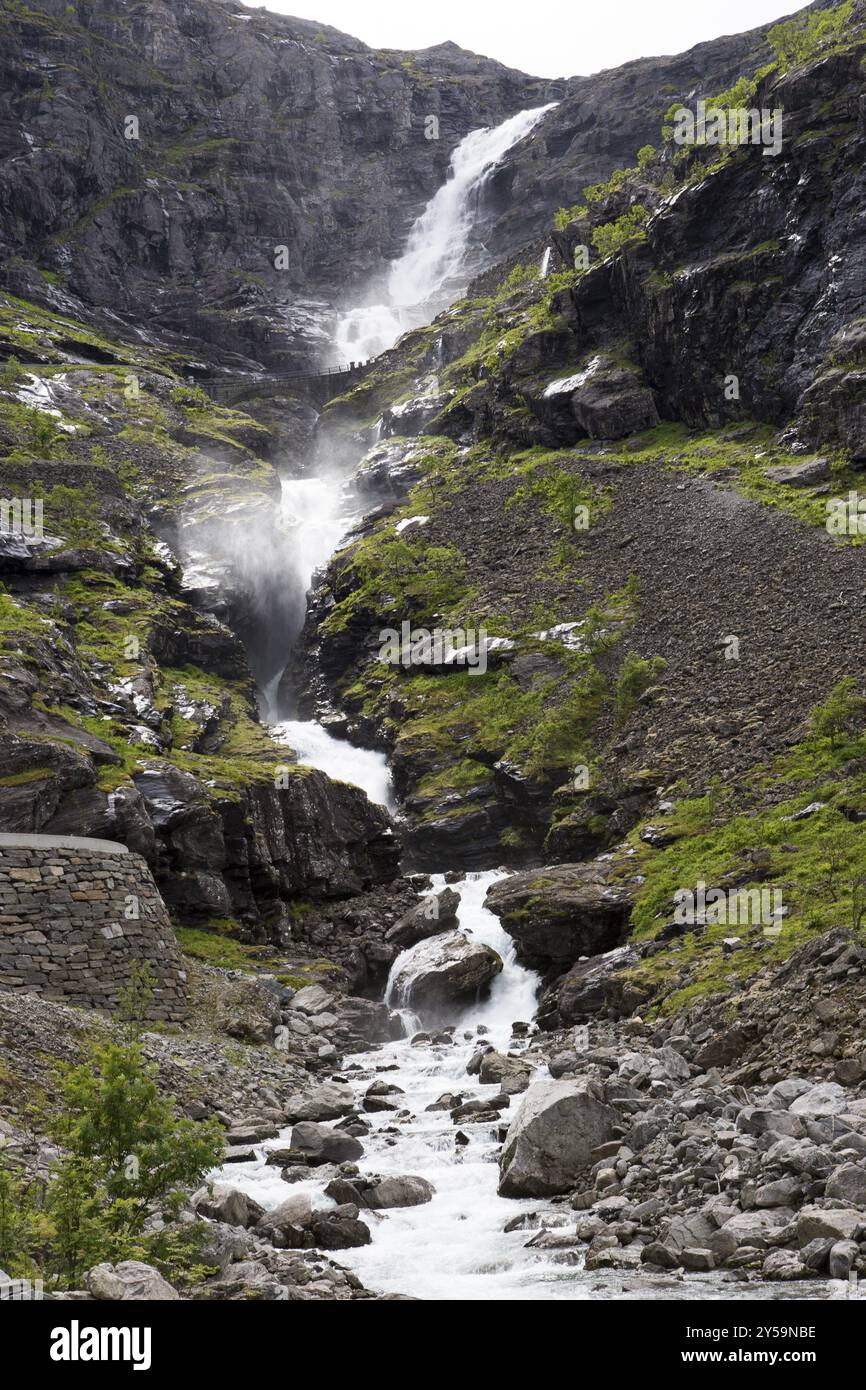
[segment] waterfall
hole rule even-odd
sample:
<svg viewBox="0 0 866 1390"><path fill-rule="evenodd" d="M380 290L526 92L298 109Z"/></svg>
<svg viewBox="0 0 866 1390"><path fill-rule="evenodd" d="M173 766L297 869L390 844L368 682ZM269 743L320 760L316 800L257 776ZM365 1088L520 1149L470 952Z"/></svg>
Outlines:
<svg viewBox="0 0 866 1390"><path fill-rule="evenodd" d="M370 800L391 809L394 805L390 772L384 754L374 751L356 747L343 740L337 739L315 721L282 721L270 730L277 742L290 746L297 753L299 763L319 768L335 779L353 784L365 791Z"/></svg>
<svg viewBox="0 0 866 1390"><path fill-rule="evenodd" d="M506 874L502 869L470 873L452 886L459 895L458 926L465 936L495 950L503 961L503 971L494 978L487 999L464 1010L475 1024L481 1023L506 1046L513 1021L532 1019L541 977L517 963L514 941L504 930L499 919L484 906L487 890ZM437 937L433 936L402 952L392 964L384 998L393 1007L402 1008L413 975L423 968ZM431 875L432 885L425 897L438 893L447 886L444 874Z"/></svg>
<svg viewBox="0 0 866 1390"><path fill-rule="evenodd" d="M548 274L552 257L552 247L548 246L544 251L540 267L539 275L541 280L545 280Z"/></svg>
<svg viewBox="0 0 866 1390"><path fill-rule="evenodd" d="M541 117L557 103L523 111L493 128L483 128L469 132L452 152L449 175L414 224L402 255L391 264L384 302L359 306L351 310L338 325L336 337L337 360L365 360L387 350L403 332L429 321L462 293L472 274L481 269L481 257L476 249L474 260L469 247L483 189L497 163L517 142L529 135Z"/></svg>

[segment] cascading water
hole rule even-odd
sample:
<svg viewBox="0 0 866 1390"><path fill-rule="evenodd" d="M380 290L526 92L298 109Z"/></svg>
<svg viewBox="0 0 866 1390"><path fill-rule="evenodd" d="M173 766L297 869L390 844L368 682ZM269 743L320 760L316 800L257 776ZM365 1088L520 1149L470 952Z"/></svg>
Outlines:
<svg viewBox="0 0 866 1390"><path fill-rule="evenodd" d="M387 762L383 754L354 746L329 734L321 725L313 721L282 721L271 729L276 740L289 746L297 753L299 763L319 768L333 778L356 785L365 791L370 800L389 808L393 806L392 784Z"/></svg>
<svg viewBox="0 0 866 1390"><path fill-rule="evenodd" d="M430 321L461 294L472 275L481 269L481 253L477 247L473 261L471 237L484 187L499 160L517 142L529 135L541 117L557 103L520 112L496 127L470 131L452 153L449 176L411 228L405 251L391 266L383 302L357 306L337 325L336 354L338 361L366 360L386 350L408 329Z"/></svg>
<svg viewBox="0 0 866 1390"><path fill-rule="evenodd" d="M298 592L296 629L287 635L289 646L294 645L304 620L306 594L314 573L328 561L358 516L347 500L338 478L283 479L281 506L282 527L287 539L285 559L285 581ZM373 801L390 807L392 803L391 781L386 759L381 753L355 747L332 736L318 722L289 720L274 723L271 731L276 741L294 749L300 763L319 768L335 778L361 787ZM281 676L279 672L261 691L264 719L275 720Z"/></svg>

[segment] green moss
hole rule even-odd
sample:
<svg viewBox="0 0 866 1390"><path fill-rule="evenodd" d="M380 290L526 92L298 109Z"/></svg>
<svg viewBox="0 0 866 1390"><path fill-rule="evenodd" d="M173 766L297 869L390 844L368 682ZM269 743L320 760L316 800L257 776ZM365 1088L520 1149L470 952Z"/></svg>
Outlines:
<svg viewBox="0 0 866 1390"><path fill-rule="evenodd" d="M53 776L53 769L47 766L43 766L29 769L21 773L0 777L0 787L12 787L26 785L30 783L47 779Z"/></svg>
<svg viewBox="0 0 866 1390"><path fill-rule="evenodd" d="M733 486L746 497L789 514L810 525L824 526L827 519L826 498L821 488L800 488L776 482L766 476L766 470L772 466L801 464L815 455L788 454L774 444L775 432L772 427L746 419L716 431L694 431L679 423L666 423L631 439L626 450L613 448L612 455L620 464L657 463L680 471L712 477L716 473L732 474L719 480L726 486ZM831 470L830 489L832 496L844 496L851 488L856 489L858 476L841 450L823 450L821 456L829 459ZM839 544L860 544L860 537L837 537Z"/></svg>

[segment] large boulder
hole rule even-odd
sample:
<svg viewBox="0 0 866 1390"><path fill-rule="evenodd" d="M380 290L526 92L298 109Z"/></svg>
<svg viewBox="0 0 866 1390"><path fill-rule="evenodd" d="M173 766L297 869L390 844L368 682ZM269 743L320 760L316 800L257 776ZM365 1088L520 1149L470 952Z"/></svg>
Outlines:
<svg viewBox="0 0 866 1390"><path fill-rule="evenodd" d="M355 1107L355 1097L350 1087L345 1083L333 1081L321 1084L308 1093L295 1095L290 1098L286 1107L286 1119L292 1123L303 1121L326 1121L340 1118L350 1113Z"/></svg>
<svg viewBox="0 0 866 1390"><path fill-rule="evenodd" d="M639 958L630 946L620 946L599 956L579 961L546 992L540 1010L544 1017L555 1013L556 1026L568 1026L599 1014L613 1004L618 992L612 989L613 980L620 972L632 968Z"/></svg>
<svg viewBox="0 0 866 1390"><path fill-rule="evenodd" d="M599 1090L592 1082L564 1080L543 1080L532 1085L526 1093L509 1129L500 1161L499 1194L510 1197L541 1197L566 1192L574 1186L583 1170L591 1163L592 1150L613 1139L621 1118L616 1110L605 1103Z"/></svg>
<svg viewBox="0 0 866 1390"><path fill-rule="evenodd" d="M332 1250L352 1248L368 1244L371 1238L369 1228L359 1220L357 1204L349 1202L327 1209L314 1207L309 1193L296 1193L263 1216L255 1228L255 1233L281 1249L309 1249L316 1248Z"/></svg>
<svg viewBox="0 0 866 1390"><path fill-rule="evenodd" d="M325 1194L341 1204L354 1203L360 1207L375 1210L385 1210L420 1205L430 1201L435 1191L433 1184L426 1179L416 1175L397 1175L384 1177L370 1177L336 1178L325 1187Z"/></svg>
<svg viewBox="0 0 866 1390"><path fill-rule="evenodd" d="M251 1197L243 1191L225 1183L214 1182L203 1187L196 1192L191 1199L193 1207L199 1214L219 1223L232 1227L248 1228L256 1224L264 1214L263 1208Z"/></svg>
<svg viewBox="0 0 866 1390"><path fill-rule="evenodd" d="M458 930L452 930L420 942L398 958L393 984L394 998L402 1005L413 1009L428 1019L444 1016L456 1005L472 1003L487 987L504 966L500 956L488 946L470 939Z"/></svg>
<svg viewBox="0 0 866 1390"><path fill-rule="evenodd" d="M866 1168L860 1163L847 1163L835 1168L827 1181L825 1192L827 1198L843 1201L853 1206L866 1207Z"/></svg>
<svg viewBox="0 0 866 1390"><path fill-rule="evenodd" d="M625 886L607 882L609 865L596 863L561 864L511 875L492 884L484 904L500 918L505 929L515 940L518 959L527 966L544 971L566 969L576 963L580 957L597 955L620 945L625 934L632 903L632 890Z"/></svg>
<svg viewBox="0 0 866 1390"><path fill-rule="evenodd" d="M456 927L460 895L447 887L440 892L429 896L412 908L386 932L385 940L402 951L425 939Z"/></svg>
<svg viewBox="0 0 866 1390"><path fill-rule="evenodd" d="M637 373L602 354L597 354L578 370L548 382L539 393L526 392L529 405L537 415L555 434L559 442L569 444L583 437L616 439L654 427L659 419L653 393Z"/></svg>
<svg viewBox="0 0 866 1390"><path fill-rule="evenodd" d="M94 1299L108 1301L154 1301L177 1300L180 1296L155 1268L138 1260L128 1260L116 1264L104 1263L91 1268L84 1276L85 1286Z"/></svg>
<svg viewBox="0 0 866 1390"><path fill-rule="evenodd" d="M480 1082L486 1085L496 1084L505 1094L516 1094L528 1088L534 1069L532 1064L520 1058L499 1053L494 1048L482 1054L478 1073Z"/></svg>
<svg viewBox="0 0 866 1390"><path fill-rule="evenodd" d="M304 1121L295 1124L292 1131L290 1146L290 1152L305 1160L308 1165L317 1166L328 1163L352 1162L363 1154L363 1147L357 1139L345 1133L329 1128L323 1124Z"/></svg>

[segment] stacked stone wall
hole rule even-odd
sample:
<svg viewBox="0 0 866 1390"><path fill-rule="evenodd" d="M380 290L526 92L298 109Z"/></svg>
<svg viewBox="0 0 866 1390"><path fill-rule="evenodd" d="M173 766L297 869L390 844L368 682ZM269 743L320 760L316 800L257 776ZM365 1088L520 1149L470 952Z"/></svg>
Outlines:
<svg viewBox="0 0 866 1390"><path fill-rule="evenodd" d="M148 964L153 982L153 997L148 1010L149 1018L179 1021L186 1016L186 973L168 913L145 861L122 845L107 841L33 835L0 835L0 990L31 993L107 1010L116 1009L121 991L130 983L133 961Z"/></svg>

